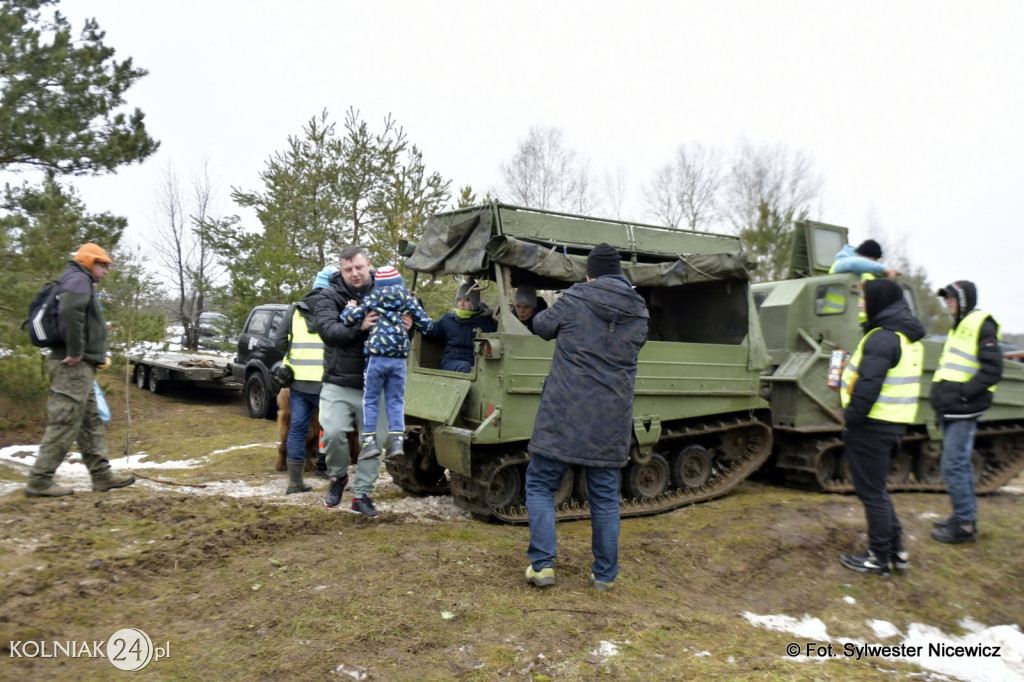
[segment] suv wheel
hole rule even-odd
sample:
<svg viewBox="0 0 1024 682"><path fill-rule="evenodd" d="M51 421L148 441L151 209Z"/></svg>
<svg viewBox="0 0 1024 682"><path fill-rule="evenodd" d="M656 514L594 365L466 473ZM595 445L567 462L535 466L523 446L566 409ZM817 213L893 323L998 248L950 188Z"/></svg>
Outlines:
<svg viewBox="0 0 1024 682"><path fill-rule="evenodd" d="M268 389L264 378L261 372L257 371L249 375L245 382L243 391L248 411L250 417L256 419L272 419L276 418L277 407L274 397Z"/></svg>

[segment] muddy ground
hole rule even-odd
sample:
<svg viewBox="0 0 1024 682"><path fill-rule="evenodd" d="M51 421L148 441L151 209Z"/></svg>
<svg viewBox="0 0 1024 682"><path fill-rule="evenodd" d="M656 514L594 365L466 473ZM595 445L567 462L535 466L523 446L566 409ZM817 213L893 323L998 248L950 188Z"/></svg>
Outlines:
<svg viewBox="0 0 1024 682"><path fill-rule="evenodd" d="M838 553L865 545L863 512L855 498L782 488L766 480L749 480L727 497L664 515L622 521L620 578L609 594L589 589L589 523L561 523L557 586L541 591L523 582L527 528L474 522L444 498L410 498L383 477L376 498L384 515L374 522L345 511L350 493L335 511L321 505L326 482L315 480L315 492L284 497L285 475L274 471L276 429L271 422L249 420L237 394L214 397L187 390L160 397L130 388L132 424L127 440L123 390L112 380L105 385L116 415L108 433L113 457L122 457L126 439L133 458L116 464L150 477L124 490L92 494L70 464L58 471L58 481L77 484L78 494L58 500L28 500L19 492L27 455L0 464L0 655L5 677L107 679L118 673L104 657L26 657L24 642L102 642L122 628L137 628L170 653L134 674L159 679L589 680L594 679L892 679L912 673L920 679L1024 679L1024 651L1019 626L1024 607L1023 479L980 501L981 538L975 545L948 547L929 540L931 521L949 513L945 495L896 494L912 552L912 570L888 579L849 572L837 562ZM1003 638L1001 656L947 656L939 663L912 657L789 657L787 644L860 642L896 645L913 640L958 643ZM40 435L29 430L0 433L0 446L37 443ZM779 629L769 629L758 616L790 616Z"/></svg>

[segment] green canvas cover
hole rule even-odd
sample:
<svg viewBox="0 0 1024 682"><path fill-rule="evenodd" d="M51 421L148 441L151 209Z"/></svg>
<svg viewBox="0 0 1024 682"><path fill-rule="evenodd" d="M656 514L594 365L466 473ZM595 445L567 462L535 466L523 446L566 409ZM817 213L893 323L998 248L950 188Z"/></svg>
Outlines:
<svg viewBox="0 0 1024 682"><path fill-rule="evenodd" d="M586 255L569 254L559 244L542 244L496 233L493 210L489 205L474 209L430 216L427 221L422 238L404 266L414 271L439 275L460 275L484 273L492 262L528 271L539 277L568 282L580 282L585 280ZM623 275L635 286L668 286L723 279L748 280L748 266L741 253L730 253L666 254L653 254L643 253L643 261L660 260L660 262L623 263Z"/></svg>

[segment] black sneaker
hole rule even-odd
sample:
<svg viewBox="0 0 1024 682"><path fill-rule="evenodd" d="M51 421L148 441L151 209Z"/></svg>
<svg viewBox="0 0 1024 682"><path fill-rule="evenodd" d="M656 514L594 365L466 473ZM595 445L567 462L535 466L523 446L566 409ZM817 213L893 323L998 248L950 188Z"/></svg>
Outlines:
<svg viewBox="0 0 1024 682"><path fill-rule="evenodd" d="M357 513L374 519L382 513L374 507L372 500L369 496L365 495L353 498L351 509L352 513Z"/></svg>
<svg viewBox="0 0 1024 682"><path fill-rule="evenodd" d="M340 477L331 477L328 491L325 497L324 502L325 506L332 508L337 507L340 503L343 492L348 482L348 473Z"/></svg>
<svg viewBox="0 0 1024 682"><path fill-rule="evenodd" d="M910 567L910 561L909 552L904 549L896 552L890 553L890 561L894 569L901 570L908 570Z"/></svg>
<svg viewBox="0 0 1024 682"><path fill-rule="evenodd" d="M841 554L839 558L842 565L852 570L860 572L868 572L885 577L890 576L890 565L888 559L884 561L879 560L871 550L867 550L864 554Z"/></svg>
<svg viewBox="0 0 1024 682"><path fill-rule="evenodd" d="M954 519L951 515L951 517L944 519L937 520L933 522L933 526L937 529L947 527L951 525L956 521Z"/></svg>
<svg viewBox="0 0 1024 682"><path fill-rule="evenodd" d="M938 528L931 533L932 538L940 542L951 544L958 544L962 543L975 542L977 538L977 527L976 522L961 522L957 521L949 525Z"/></svg>
<svg viewBox="0 0 1024 682"><path fill-rule="evenodd" d="M379 456L381 451L376 442L376 438L375 434L369 434L364 436L360 444L360 451L358 456L358 460L363 460L373 458Z"/></svg>
<svg viewBox="0 0 1024 682"><path fill-rule="evenodd" d="M403 444L404 438L404 434L400 433L393 433L388 435L387 446L387 453L385 457L385 461L390 461L404 456L404 448Z"/></svg>

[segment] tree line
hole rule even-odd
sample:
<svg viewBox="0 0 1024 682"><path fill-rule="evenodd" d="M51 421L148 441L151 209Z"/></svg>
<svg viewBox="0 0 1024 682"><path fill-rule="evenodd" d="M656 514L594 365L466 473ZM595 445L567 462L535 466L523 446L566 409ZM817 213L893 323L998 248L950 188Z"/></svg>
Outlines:
<svg viewBox="0 0 1024 682"><path fill-rule="evenodd" d="M168 166L157 191L158 221L153 247L160 272L148 268L143 254L121 246L126 219L108 213L90 214L73 187L74 176L114 173L120 166L142 162L159 150L140 110L125 112L125 93L147 72L126 59L118 61L95 20L87 20L78 34L55 8L60 0L5 0L0 6L0 171L22 181L5 183L0 211L0 284L7 293L0 305L0 346L11 348L28 343L18 328L29 300L43 282L56 276L78 244L93 240L111 252L117 266L103 288L114 348L161 338L168 323L182 324L189 346L196 347L198 314L209 309L225 312L238 326L253 304L298 300L324 264L334 264L343 245L357 243L367 247L372 263L402 265L396 250L399 240L416 241L430 213L493 199L516 205L620 218L626 202L626 177L620 172L598 178L583 155L567 146L561 129L534 126L508 161L499 165L501 184L480 198L470 185L452 191L452 181L429 169L422 153L392 116L373 126L353 107L336 123L326 109L312 117L265 160L257 188L232 187L231 201L255 214L260 226L244 225L239 215L217 215L206 165L184 184ZM824 181L807 153L740 140L733 154L696 142L684 144L643 184L640 200L644 221L673 228L738 233L751 258L760 264L753 277L760 281L785 277L789 261L789 236L794 220L819 218ZM947 324L923 269L915 268L895 249L888 249L926 308L921 312L932 331L944 331ZM416 288L436 315L450 305L455 283L419 277Z"/></svg>

